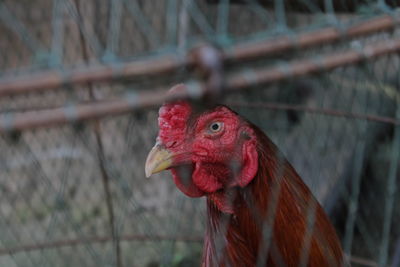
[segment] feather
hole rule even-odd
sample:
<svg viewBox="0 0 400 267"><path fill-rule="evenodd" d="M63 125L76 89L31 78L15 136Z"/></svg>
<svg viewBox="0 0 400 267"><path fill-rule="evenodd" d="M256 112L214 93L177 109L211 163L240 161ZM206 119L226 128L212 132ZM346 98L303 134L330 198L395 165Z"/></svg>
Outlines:
<svg viewBox="0 0 400 267"><path fill-rule="evenodd" d="M256 126L245 120L226 106L195 108L188 102L179 101L165 104L159 111L159 124L160 130L156 144L150 152L146 162L146 176L165 169L171 169L174 182L181 191L190 197L207 197L207 218L202 267L230 266L234 267L277 266L343 266L343 255L340 243L334 228L320 205L295 170L269 138ZM175 88L184 89L183 84Z"/></svg>
<svg viewBox="0 0 400 267"><path fill-rule="evenodd" d="M283 156L269 138L255 126L251 125L257 136L257 148L259 155L259 168L256 176L250 184L244 188L236 189L234 198L231 195L234 209L232 213L227 213L218 209L213 200L207 199L208 220L204 247L203 262L203 267L222 266L280 266L283 262L284 266L342 266L343 256L339 240L334 229L325 213L317 201L291 165ZM309 221L310 216L315 219ZM272 229L269 236L268 229Z"/></svg>

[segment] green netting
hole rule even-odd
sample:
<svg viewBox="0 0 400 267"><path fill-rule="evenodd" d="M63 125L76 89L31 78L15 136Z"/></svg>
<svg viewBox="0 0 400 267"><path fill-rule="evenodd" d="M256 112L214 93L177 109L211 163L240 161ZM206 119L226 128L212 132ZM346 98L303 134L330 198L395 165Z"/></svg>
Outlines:
<svg viewBox="0 0 400 267"><path fill-rule="evenodd" d="M336 228L345 252L354 266L398 266L400 262L400 214L398 186L400 127L399 91L400 50L398 1L363 1L305 0L277 1L129 0L0 0L0 266L199 266L206 218L205 199L188 199L174 186L169 173L162 173L151 179L144 179L145 159L157 136L157 109L164 99L158 93L182 81L208 89L210 73L203 74L192 61L193 48L203 43L216 48L222 53L223 72L216 72L226 83L219 100L259 126L280 148L302 177L327 212ZM172 57L172 67L164 67L166 57Z"/></svg>

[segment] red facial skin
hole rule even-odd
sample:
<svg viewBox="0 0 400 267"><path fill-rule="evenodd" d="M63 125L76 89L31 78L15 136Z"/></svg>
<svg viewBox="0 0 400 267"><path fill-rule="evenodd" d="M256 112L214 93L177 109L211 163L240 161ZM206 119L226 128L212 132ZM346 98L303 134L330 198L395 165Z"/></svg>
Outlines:
<svg viewBox="0 0 400 267"><path fill-rule="evenodd" d="M238 187L244 187L255 177L258 167L258 154L256 150L256 142L254 132L245 121L241 120L238 115L225 106L218 106L211 110L200 114L194 114L190 104L182 101L171 104L165 104L159 111L159 131L158 141L174 154L172 172L174 181L178 188L188 196L193 197L209 196L222 211L230 212L231 208L229 203L223 199L230 188ZM219 129L215 131L211 127L218 123Z"/></svg>
<svg viewBox="0 0 400 267"><path fill-rule="evenodd" d="M160 110L158 144L163 146L174 155L171 169L175 183L182 192L191 197L207 196L207 220L202 263L202 267L228 267L282 266L281 261L287 266L301 266L304 242L309 240L308 259L308 267L329 266L342 266L343 254L334 229L324 211L300 177L274 144L258 127L249 123L225 106L219 106L199 112L194 105L181 101L164 105ZM270 251L264 251L263 242L264 228L269 219L270 214L274 214ZM311 236L307 229L309 209L311 204L315 205L315 219ZM213 130L213 123L218 123L218 130ZM184 89L184 85L178 86L173 89ZM264 264L258 260L265 260Z"/></svg>

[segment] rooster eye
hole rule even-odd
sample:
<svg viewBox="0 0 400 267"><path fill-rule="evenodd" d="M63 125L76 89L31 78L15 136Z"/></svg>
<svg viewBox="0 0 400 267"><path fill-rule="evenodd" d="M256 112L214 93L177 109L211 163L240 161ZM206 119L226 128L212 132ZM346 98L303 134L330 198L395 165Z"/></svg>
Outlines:
<svg viewBox="0 0 400 267"><path fill-rule="evenodd" d="M210 124L209 128L210 132L215 133L220 132L223 127L223 123L221 122L214 122Z"/></svg>

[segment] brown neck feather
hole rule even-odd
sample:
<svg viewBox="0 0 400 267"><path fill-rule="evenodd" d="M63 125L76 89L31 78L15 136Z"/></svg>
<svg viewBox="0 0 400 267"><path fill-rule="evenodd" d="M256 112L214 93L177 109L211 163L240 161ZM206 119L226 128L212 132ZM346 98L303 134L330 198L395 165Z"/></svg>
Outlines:
<svg viewBox="0 0 400 267"><path fill-rule="evenodd" d="M335 266L341 266L343 256L339 241L334 229L323 210L307 187L293 168L282 155L268 137L254 126L259 144L258 148L259 156L259 170L256 177L245 189L233 189L227 194L233 202L234 209L233 214L226 213L220 210L209 197L207 201L208 218L203 257L203 266L278 266L282 265L291 266Z"/></svg>

